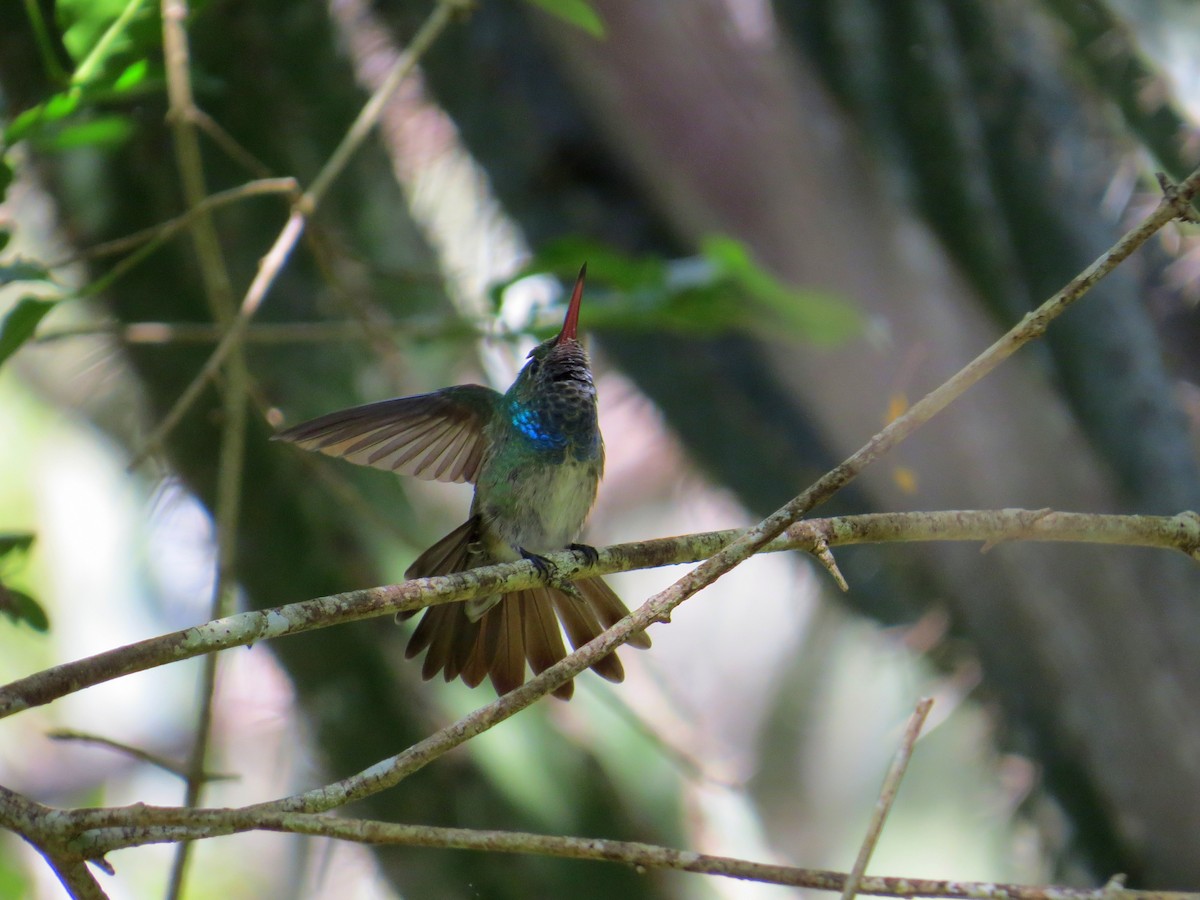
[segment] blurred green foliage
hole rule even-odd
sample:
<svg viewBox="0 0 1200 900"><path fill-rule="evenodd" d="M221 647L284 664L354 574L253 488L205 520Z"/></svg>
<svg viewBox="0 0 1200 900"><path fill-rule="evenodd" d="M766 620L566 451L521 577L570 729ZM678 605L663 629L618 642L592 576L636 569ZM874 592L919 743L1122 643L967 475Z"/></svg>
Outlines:
<svg viewBox="0 0 1200 900"><path fill-rule="evenodd" d="M49 619L43 607L28 593L10 587L4 583L3 577L0 577L0 613L15 623L24 622L39 632L46 632L49 628ZM0 534L0 576L5 576L5 564L9 558L25 554L33 543L34 535L27 532Z"/></svg>
<svg viewBox="0 0 1200 900"><path fill-rule="evenodd" d="M603 21L591 3L586 0L528 0L534 5L559 18L579 28L598 39L604 39L606 31Z"/></svg>
<svg viewBox="0 0 1200 900"><path fill-rule="evenodd" d="M580 261L588 262L590 292L586 315L588 330L667 333L703 338L734 333L770 340L806 340L829 345L847 340L861 332L862 317L846 299L824 292L785 285L759 264L744 243L721 234L704 239L698 257L672 262L656 256L627 255L606 244L574 235L544 245L517 274L493 287L492 300L498 306L504 291L512 284L530 276L551 274L566 280L573 278ZM608 293L593 290L596 285L613 289Z"/></svg>
<svg viewBox="0 0 1200 900"><path fill-rule="evenodd" d="M39 322L58 302L54 300L45 300L33 297L24 297L8 312L0 323L0 366L27 341L32 337ZM0 267L0 284L4 283L2 269L8 267Z"/></svg>
<svg viewBox="0 0 1200 900"><path fill-rule="evenodd" d="M109 147L120 145L132 135L134 125L120 107L135 97L161 90L164 83L161 55L161 27L156 5L140 0L65 0L56 4L56 24L44 22L37 4L26 4L39 41L40 56L51 81L62 85L60 90L16 116L3 131L4 149L23 139L43 150L64 150L82 146ZM60 62L61 52L50 34L60 34L62 48L75 66L66 74Z"/></svg>

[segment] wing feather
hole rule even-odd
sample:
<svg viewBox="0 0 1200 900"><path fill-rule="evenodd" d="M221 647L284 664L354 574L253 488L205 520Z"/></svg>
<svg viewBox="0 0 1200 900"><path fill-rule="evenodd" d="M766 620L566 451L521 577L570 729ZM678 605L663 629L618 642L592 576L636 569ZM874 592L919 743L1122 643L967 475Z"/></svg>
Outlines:
<svg viewBox="0 0 1200 900"><path fill-rule="evenodd" d="M438 458L438 464L433 470L433 477L437 480L451 482L462 479L458 477L462 470L461 461L470 435L469 431L460 429L456 435L451 436Z"/></svg>
<svg viewBox="0 0 1200 900"><path fill-rule="evenodd" d="M456 482L475 481L484 452L484 432L494 415L501 395L492 389L478 385L462 385L427 394L383 401L336 412L299 424L276 435L276 439L288 441L306 449L345 459L351 462L432 480Z"/></svg>
<svg viewBox="0 0 1200 900"><path fill-rule="evenodd" d="M340 442L320 448L324 452L330 452L330 448L337 447L342 457L356 461L353 457L361 456L364 464L374 467L398 468L408 464L443 436L448 426L444 420L432 419L414 423L404 422L390 422L381 425L343 449ZM385 466L380 463L386 460Z"/></svg>

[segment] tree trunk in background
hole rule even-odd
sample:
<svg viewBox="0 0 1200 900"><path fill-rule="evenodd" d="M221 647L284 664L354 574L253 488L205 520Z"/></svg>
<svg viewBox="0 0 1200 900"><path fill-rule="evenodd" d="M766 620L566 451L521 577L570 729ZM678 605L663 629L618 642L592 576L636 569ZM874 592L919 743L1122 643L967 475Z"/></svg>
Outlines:
<svg viewBox="0 0 1200 900"><path fill-rule="evenodd" d="M538 17L536 34L515 6L488 4L436 49L426 65L431 85L532 243L577 232L635 251L679 253L710 232L728 233L748 243L763 263L790 283L838 291L868 313L885 337L828 350L730 340L700 342L606 334L603 345L660 405L695 457L760 513L783 503L817 469L854 449L880 426L893 392L917 396L941 381L1106 248L1120 232L1099 213L1101 189L1120 165L1116 149L1055 63L1063 57L1033 7L966 2L780 4L784 40L765 39L717 0L633 4L597 2L609 30L603 43ZM908 547L892 573L923 587L917 597L854 579L854 561L879 550L847 550L854 601L892 621L929 602L945 605L984 663L987 690L1000 698L1015 729L1009 739L1043 761L1048 785L1072 816L1078 846L1100 877L1126 871L1139 885L1188 889L1200 885L1200 809L1179 799L1200 790L1200 635L1196 570L1176 559L1129 550L1008 546L981 557L975 547ZM1154 333L1137 296L1144 254L1053 327L1048 344L1025 352L858 485L860 502L878 510L1018 506L1163 513L1197 506L1200 481ZM787 834L790 767L764 772L768 834ZM380 3L399 34L408 34L422 4ZM917 471L917 492L905 494L888 475L898 463Z"/></svg>

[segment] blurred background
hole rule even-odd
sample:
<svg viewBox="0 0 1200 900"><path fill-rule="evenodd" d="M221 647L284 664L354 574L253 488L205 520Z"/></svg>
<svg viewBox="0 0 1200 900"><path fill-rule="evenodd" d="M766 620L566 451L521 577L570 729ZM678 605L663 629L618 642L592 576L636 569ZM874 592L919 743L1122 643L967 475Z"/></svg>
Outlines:
<svg viewBox="0 0 1200 900"><path fill-rule="evenodd" d="M1156 169L1182 179L1200 158L1195 122L1200 9L1185 0L662 0L658 3L485 0L441 35L329 197L249 330L244 357L252 381L235 564L239 604L255 609L398 580L414 556L464 517L470 489L401 479L267 443L273 428L346 406L471 381L506 387L533 342L561 322L561 277L590 262L583 317L596 369L609 464L586 540L596 545L750 524L784 503L1076 274L1157 201ZM1200 891L1200 571L1165 553L1111 547L898 545L837 551L852 591L843 596L803 558L754 558L652 629L653 650L622 653L630 677L617 687L584 673L571 704L546 700L348 813L393 821L609 837L812 867L849 869L904 722L921 695L938 700L869 872L934 878L1098 885L1120 872L1136 887ZM215 567L214 507L224 421L219 391L209 390L151 460L128 473L129 460L211 351L216 336L192 244L180 234L99 291L87 288L122 258L68 261L87 248L165 221L186 208L167 125L159 11L152 3L35 0L0 5L0 112L5 128L0 304L12 350L18 319L37 333L0 366L0 533L34 535L32 546L1 555L0 681L209 618ZM994 376L818 513L1029 506L1160 515L1200 508L1196 236L1172 226ZM408 631L383 618L226 653L219 661L210 770L236 776L206 789L205 805L243 805L341 778L396 752L491 698L489 690L425 682L402 654ZM195 2L189 24L196 95L210 192L272 173L309 183L432 5L398 0ZM188 897L786 897L786 889L604 865L448 851L369 849L276 835L241 835L196 846ZM0 724L0 783L48 805L176 804L184 797L180 779L107 747L47 737L67 727L185 761L196 725L202 666L194 660L89 689ZM237 298L287 216L279 196L225 205L214 218ZM0 896L61 896L43 861L14 835L0 835ZM162 895L172 849L157 847L112 854L111 897ZM683 571L660 569L611 579L632 607Z"/></svg>

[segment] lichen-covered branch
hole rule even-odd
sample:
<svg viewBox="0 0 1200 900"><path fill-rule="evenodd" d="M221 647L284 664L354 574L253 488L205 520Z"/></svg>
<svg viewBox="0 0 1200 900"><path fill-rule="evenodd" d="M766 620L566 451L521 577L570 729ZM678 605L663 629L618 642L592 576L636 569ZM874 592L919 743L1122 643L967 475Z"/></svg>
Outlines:
<svg viewBox="0 0 1200 900"><path fill-rule="evenodd" d="M517 590L535 585L540 577L532 563L522 561L483 567L466 572L341 593L259 611L241 613L104 652L39 672L0 687L0 718L49 702L81 689L139 671L217 651L325 627L427 606ZM1117 544L1175 549L1200 560L1200 514L1186 511L1171 517L1106 515L1011 509L1007 510L889 513L807 520L792 525L785 536L765 545L760 552L809 551L821 544L831 547L850 544L923 541L977 541L989 546L1011 541L1037 541ZM567 579L707 560L744 533L734 529L610 546L601 550L595 564L588 564L581 554L567 551L547 556Z"/></svg>

